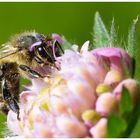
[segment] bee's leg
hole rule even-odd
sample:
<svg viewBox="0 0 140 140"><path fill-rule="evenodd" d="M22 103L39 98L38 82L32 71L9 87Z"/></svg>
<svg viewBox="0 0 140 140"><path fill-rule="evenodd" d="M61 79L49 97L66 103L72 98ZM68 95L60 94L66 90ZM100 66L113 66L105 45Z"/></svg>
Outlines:
<svg viewBox="0 0 140 140"><path fill-rule="evenodd" d="M3 75L4 77L3 73L3 69L2 71L3 65L0 65L0 109L2 112L3 113L7 115L9 110L3 99L3 97L1 93L1 88L2 84L1 86Z"/></svg>
<svg viewBox="0 0 140 140"><path fill-rule="evenodd" d="M2 90L3 98L8 105L11 110L16 113L17 113L17 119L20 120L19 115L19 107L15 99L13 98L9 88L7 80L4 78L3 77L2 84Z"/></svg>
<svg viewBox="0 0 140 140"><path fill-rule="evenodd" d="M46 63L44 61L37 56L34 57L34 58L38 64L41 64Z"/></svg>
<svg viewBox="0 0 140 140"><path fill-rule="evenodd" d="M25 65L19 65L19 68L24 71L28 72L29 74L35 78L44 78L44 76L40 75L37 71L33 70L27 66Z"/></svg>
<svg viewBox="0 0 140 140"><path fill-rule="evenodd" d="M37 56L34 57L34 58L38 64L43 64L53 67L55 67L57 69L59 68L54 64L56 63L53 64L48 62L44 62L42 59ZM47 77L50 77L50 75L47 75Z"/></svg>

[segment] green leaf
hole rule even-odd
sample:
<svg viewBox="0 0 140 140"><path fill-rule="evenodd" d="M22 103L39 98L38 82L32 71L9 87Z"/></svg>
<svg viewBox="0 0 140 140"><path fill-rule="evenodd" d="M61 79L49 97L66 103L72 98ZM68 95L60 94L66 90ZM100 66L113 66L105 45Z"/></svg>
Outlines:
<svg viewBox="0 0 140 140"><path fill-rule="evenodd" d="M126 48L129 54L132 58L135 58L136 42L136 24L138 20L138 16L134 21L133 19L133 22L129 31L128 36L128 44L127 48Z"/></svg>
<svg viewBox="0 0 140 140"><path fill-rule="evenodd" d="M127 124L124 119L119 116L118 116L111 114L108 116L107 127L107 136L110 138L114 138L121 137L122 133L123 134L127 127Z"/></svg>
<svg viewBox="0 0 140 140"><path fill-rule="evenodd" d="M25 87L26 85L31 84L31 80L30 82L29 80L24 78L20 78L20 91L22 91Z"/></svg>
<svg viewBox="0 0 140 140"><path fill-rule="evenodd" d="M131 132L129 137L132 138L140 138L140 129L139 131L140 125L140 115L139 118L138 118L134 128L133 129L132 134Z"/></svg>
<svg viewBox="0 0 140 140"><path fill-rule="evenodd" d="M110 35L111 47L115 47L117 44L117 35L115 27L114 17L112 20L112 22L110 31Z"/></svg>
<svg viewBox="0 0 140 140"><path fill-rule="evenodd" d="M140 138L140 130L139 132L140 124L140 93L139 91L136 102L136 106L133 112L133 115L131 115L131 120L129 121L131 121L128 126L128 129L127 134L130 134L128 136L132 138Z"/></svg>
<svg viewBox="0 0 140 140"><path fill-rule="evenodd" d="M106 46L110 44L110 37L108 32L100 16L99 12L96 12L95 17L95 22L93 27L93 31L94 45L96 47L101 47Z"/></svg>
<svg viewBox="0 0 140 140"><path fill-rule="evenodd" d="M63 50L67 49L71 49L72 44L63 36L62 38L63 40L62 46L61 44Z"/></svg>
<svg viewBox="0 0 140 140"><path fill-rule="evenodd" d="M5 135L6 125L5 121L6 123L6 116L4 114L0 113L0 138L3 138Z"/></svg>
<svg viewBox="0 0 140 140"><path fill-rule="evenodd" d="M119 110L121 114L121 115L125 115L126 113L130 113L132 111L133 107L132 100L129 93L127 89L123 86L122 90L121 97L119 104Z"/></svg>

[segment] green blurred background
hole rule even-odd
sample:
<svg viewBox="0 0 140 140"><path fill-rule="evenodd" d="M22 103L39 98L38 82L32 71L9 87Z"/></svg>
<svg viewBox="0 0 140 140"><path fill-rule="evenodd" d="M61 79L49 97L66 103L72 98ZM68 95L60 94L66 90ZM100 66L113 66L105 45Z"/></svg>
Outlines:
<svg viewBox="0 0 140 140"><path fill-rule="evenodd" d="M5 43L11 35L24 31L29 30L35 30L38 32L45 34L50 34L55 32L65 36L69 40L74 43L81 45L87 40L92 40L92 36L91 36L93 24L94 17L95 11L99 11L104 22L108 29L110 27L112 18L114 17L117 29L119 29L119 37L127 40L128 29L132 23L132 19L136 18L140 13L140 3L126 3L120 2L122 3L111 2L113 3L105 2L107 3L101 2L92 2L84 3L86 2L76 3L78 2L71 3L67 2L63 3L61 2L57 3L53 2L52 3L48 2L24 3L20 2L20 3L15 2L11 3L2 3L1 1L0 6L0 44ZM140 47L140 24L138 21L137 32L137 47ZM5 118L0 114L0 134L3 130ZM136 78L140 81L140 70L139 63L137 63L136 74ZM132 136L135 137L140 137L140 132L138 132L140 125L138 125L134 132ZM140 60L139 49L138 48L137 53L137 60Z"/></svg>

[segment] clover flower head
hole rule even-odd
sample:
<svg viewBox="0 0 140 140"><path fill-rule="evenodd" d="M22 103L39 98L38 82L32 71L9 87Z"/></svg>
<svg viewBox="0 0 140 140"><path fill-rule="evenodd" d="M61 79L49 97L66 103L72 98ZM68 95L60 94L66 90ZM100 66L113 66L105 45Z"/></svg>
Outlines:
<svg viewBox="0 0 140 140"><path fill-rule="evenodd" d="M119 48L99 48L94 50L88 51L89 41L85 42L80 51L78 51L77 46L73 45L71 49L65 50L64 54L57 60L60 70L53 72L50 78L38 79L32 79L32 85L28 89L20 94L20 116L21 120L19 122L16 118L16 114L9 110L7 121L8 128L15 134L21 137L50 137L63 137L107 137L107 116L113 112L117 113L118 111L119 98L118 95L121 96L121 85L127 83L127 78L131 76L126 73L126 68L130 73L132 68L131 59L127 53L123 50ZM132 94L135 94L135 89L139 85L133 80L129 79L133 86L134 90L128 87Z"/></svg>

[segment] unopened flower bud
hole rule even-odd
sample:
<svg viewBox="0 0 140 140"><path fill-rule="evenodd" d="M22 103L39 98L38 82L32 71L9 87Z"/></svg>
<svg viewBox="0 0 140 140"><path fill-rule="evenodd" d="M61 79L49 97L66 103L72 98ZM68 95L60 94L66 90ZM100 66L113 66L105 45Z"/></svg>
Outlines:
<svg viewBox="0 0 140 140"><path fill-rule="evenodd" d="M100 116L101 115L94 110L87 110L82 114L82 118L85 122L86 123L87 122L92 124L90 125L93 125L97 123L98 120L99 122Z"/></svg>
<svg viewBox="0 0 140 140"><path fill-rule="evenodd" d="M110 90L110 89L109 85L105 84L106 83L102 83L98 85L96 89L96 94L99 96L104 93L107 92L111 91Z"/></svg>
<svg viewBox="0 0 140 140"><path fill-rule="evenodd" d="M130 95L134 105L136 103L137 95L140 89L139 88L139 84L136 80L132 79L125 79L127 80L123 80L114 90L114 93L113 93L119 101L120 99L121 94L123 85L125 88L127 88L128 91Z"/></svg>

